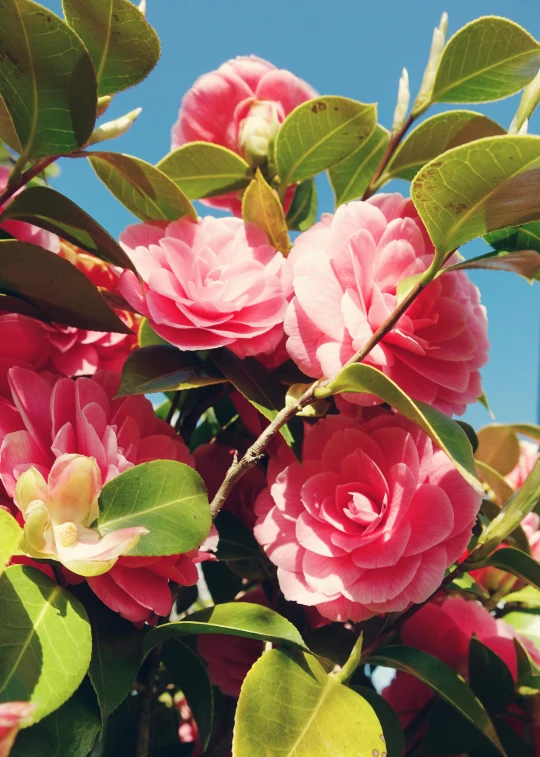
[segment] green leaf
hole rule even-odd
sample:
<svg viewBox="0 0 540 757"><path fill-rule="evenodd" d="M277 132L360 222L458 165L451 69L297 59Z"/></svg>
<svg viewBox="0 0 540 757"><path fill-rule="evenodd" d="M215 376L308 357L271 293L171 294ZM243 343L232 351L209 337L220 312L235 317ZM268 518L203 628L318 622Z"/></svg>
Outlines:
<svg viewBox="0 0 540 757"><path fill-rule="evenodd" d="M171 179L185 194L189 198L193 200L214 196L243 189L249 184L252 178L252 173L248 164L240 156L224 147L206 142L191 142L175 150L166 156L156 166Z"/></svg>
<svg viewBox="0 0 540 757"><path fill-rule="evenodd" d="M167 640L193 634L219 634L230 635L270 642L304 651L308 651L303 639L293 624L271 609L257 604L236 601L203 609L188 616L183 620L161 625L148 632L143 641L143 649L147 651Z"/></svg>
<svg viewBox="0 0 540 757"><path fill-rule="evenodd" d="M174 681L184 694L195 719L201 739L203 751L207 749L212 734L214 714L214 701L212 685L208 676L205 665L197 654L181 641L176 640L165 643L162 650L161 657L165 666L171 674Z"/></svg>
<svg viewBox="0 0 540 757"><path fill-rule="evenodd" d="M339 163L329 168L329 177L335 196L335 203L337 207L346 202L362 197L372 180L388 147L390 136L388 130L377 124L370 137L364 142L351 154Z"/></svg>
<svg viewBox="0 0 540 757"><path fill-rule="evenodd" d="M2 22L0 26L0 48L2 55L0 62L0 93L10 117L21 145L23 158L37 158L45 156L65 154L83 146L92 132L96 118L97 86L95 73L90 56L79 37L57 16L48 9L29 0L2 0Z"/></svg>
<svg viewBox="0 0 540 757"><path fill-rule="evenodd" d="M121 333L131 333L129 329L109 306L96 288L84 274L68 261L49 251L34 245L10 240L0 241L0 293L17 297L32 305L40 311L42 320L49 320L83 329Z"/></svg>
<svg viewBox="0 0 540 757"><path fill-rule="evenodd" d="M140 325L138 335L138 343L140 348L157 345L171 345L165 340L156 334L156 333L149 324L147 318L143 318Z"/></svg>
<svg viewBox="0 0 540 757"><path fill-rule="evenodd" d="M468 662L469 678L469 686L489 712L503 712L515 698L514 681L511 673L504 661L488 647L483 644L480 640L473 636L470 641Z"/></svg>
<svg viewBox="0 0 540 757"><path fill-rule="evenodd" d="M509 251L495 251L446 267L443 272L468 269L477 269L496 270L512 272L522 276L530 281L540 278L540 251L529 250Z"/></svg>
<svg viewBox="0 0 540 757"><path fill-rule="evenodd" d="M539 459L521 487L517 489L501 510L499 515L493 519L478 540L478 545L490 545L494 547L508 536L521 522L526 515L534 509L540 500L540 459Z"/></svg>
<svg viewBox="0 0 540 757"><path fill-rule="evenodd" d="M540 196L536 190L540 173L540 136L501 136L486 138L451 149L426 165L416 176L412 184L411 196L418 211L440 256L475 238L495 230L540 219Z"/></svg>
<svg viewBox="0 0 540 757"><path fill-rule="evenodd" d="M530 556L520 550L510 547L505 547L496 551L486 560L485 565L497 568L513 575L517 577L521 580L537 589L540 589L540 564Z"/></svg>
<svg viewBox="0 0 540 757"><path fill-rule="evenodd" d="M90 683L86 678L74 695L60 708L39 723L19 733L10 757L87 757L93 746L100 729L99 709Z"/></svg>
<svg viewBox="0 0 540 757"><path fill-rule="evenodd" d="M17 552L22 536L22 530L14 517L5 510L0 509L0 576L12 556Z"/></svg>
<svg viewBox="0 0 540 757"><path fill-rule="evenodd" d="M374 394L382 400L389 404L420 427L446 453L465 480L479 493L484 493L476 475L471 445L467 436L461 427L445 415L425 403L413 400L396 384L376 368L363 364L353 364L343 369L333 381L315 391L315 396L324 398L337 393L348 392L356 392Z"/></svg>
<svg viewBox="0 0 540 757"><path fill-rule="evenodd" d="M121 384L117 396L125 396L158 392L175 391L181 389L188 389L225 382L224 377L210 364L203 361L193 352L184 352L169 344L146 346L134 351L128 357L123 367Z"/></svg>
<svg viewBox="0 0 540 757"><path fill-rule="evenodd" d="M93 642L89 674L91 682L97 696L103 725L111 714L125 699L130 694L143 658L141 646L141 634L132 623L123 619L100 601L90 590L84 592L83 602L88 613L91 625Z"/></svg>
<svg viewBox="0 0 540 757"><path fill-rule="evenodd" d="M453 580L449 586L449 590L455 590L459 592L463 592L474 595L474 598L489 599L489 593L481 586L468 574L464 573Z"/></svg>
<svg viewBox="0 0 540 757"><path fill-rule="evenodd" d="M335 757L339 755L350 757L369 757L385 752L385 738L380 724L372 708L359 694L328 676L318 661L307 655L296 655L285 650L273 649L263 654L251 669L243 683L236 712L233 739L233 757L251 757L268 753L288 757Z"/></svg>
<svg viewBox="0 0 540 757"><path fill-rule="evenodd" d="M403 730L396 712L392 706L387 703L385 699L372 689L353 685L351 688L361 696L373 709L382 727L382 730L385 737L385 745L382 749L387 752L387 757L402 757L405 747Z"/></svg>
<svg viewBox="0 0 540 757"><path fill-rule="evenodd" d="M276 417L279 411L285 407L285 390L259 362L252 358L241 359L225 348L212 350L211 357L218 368L244 397L249 400L264 417L271 421ZM302 421L298 419L293 419L279 430L289 446L298 448L300 443Z"/></svg>
<svg viewBox="0 0 540 757"><path fill-rule="evenodd" d="M0 215L0 223L9 220L16 220L30 223L57 234L64 239L105 261L137 272L129 257L115 240L87 213L65 196L55 190L45 186L33 186L15 196Z"/></svg>
<svg viewBox="0 0 540 757"><path fill-rule="evenodd" d="M256 224L265 232L272 246L286 256L290 249L291 245L284 213L283 207L277 195L265 180L260 170L257 169L256 176L244 193L242 204L242 214L245 221Z"/></svg>
<svg viewBox="0 0 540 757"><path fill-rule="evenodd" d="M98 177L124 206L137 217L143 221L176 220L186 215L195 220L197 219L196 211L180 188L160 170L145 161L125 154L104 152L87 153L89 161Z"/></svg>
<svg viewBox="0 0 540 757"><path fill-rule="evenodd" d="M82 604L67 591L54 583L40 571L26 566L17 565L8 567L0 579L0 615L2 622L0 629L0 702L29 701L36 705L31 722L37 722L61 706L77 689L82 681L90 663L91 647L91 632L87 615Z"/></svg>
<svg viewBox="0 0 540 757"><path fill-rule="evenodd" d="M524 588L506 595L503 600L507 603L514 603L519 602L529 607L540 608L540 590L530 586Z"/></svg>
<svg viewBox="0 0 540 757"><path fill-rule="evenodd" d="M495 249L506 252L531 249L540 252L540 222L533 222L517 227L511 227L486 234L483 239Z"/></svg>
<svg viewBox="0 0 540 757"><path fill-rule="evenodd" d="M138 543L130 552L130 556L151 556L183 554L199 546L208 535L212 524L205 485L197 472L187 465L172 460L157 460L138 465L117 476L103 487L99 501L101 512L96 523L99 532L102 536L122 528L141 526L148 528L150 533L141 537Z"/></svg>
<svg viewBox="0 0 540 757"><path fill-rule="evenodd" d="M13 124L13 121L2 98L0 96L0 139L9 147L14 151L20 153L22 148Z"/></svg>
<svg viewBox="0 0 540 757"><path fill-rule="evenodd" d="M97 75L99 96L111 95L135 85L144 79L156 65L160 55L160 45L158 36L135 5L128 0L62 0L63 9L68 23L83 41L92 59Z"/></svg>
<svg viewBox="0 0 540 757"><path fill-rule="evenodd" d="M429 686L438 696L449 704L466 720L478 730L487 746L494 747L499 754L506 757L492 722L483 706L462 678L444 663L435 657L418 649L402 645L386 647L378 653L369 657L366 661L373 665L380 665L393 668L411 674Z"/></svg>
<svg viewBox="0 0 540 757"><path fill-rule="evenodd" d="M315 223L317 214L317 192L314 180L310 179L298 184L295 190L292 202L286 217L287 225L290 230L299 231L305 231Z"/></svg>
<svg viewBox="0 0 540 757"><path fill-rule="evenodd" d="M431 100L435 102L485 102L501 99L522 90L535 76L540 66L540 44L518 24L507 19L494 16L487 16L472 21L454 34L445 47L438 68Z"/></svg>
<svg viewBox="0 0 540 757"><path fill-rule="evenodd" d="M219 560L224 562L251 559L260 560L264 553L258 543L254 538L252 530L247 527L241 520L228 511L221 510L214 522L219 534L219 542L216 555Z"/></svg>
<svg viewBox="0 0 540 757"><path fill-rule="evenodd" d="M391 178L400 178L408 180L412 180L420 169L427 163L448 150L481 138L497 136L505 134L506 130L494 121L481 114L470 111L456 110L438 114L420 123L399 146L385 169L384 176L387 180Z"/></svg>
<svg viewBox="0 0 540 757"><path fill-rule="evenodd" d="M488 465L478 460L476 462L476 466L480 479L490 487L496 496L500 506L502 507L513 494L514 490L500 473Z"/></svg>
<svg viewBox="0 0 540 757"><path fill-rule="evenodd" d="M376 125L376 105L368 105L343 97L325 96L305 102L294 109L281 125L275 141L275 159L283 192L287 186L312 177L344 159L369 138Z"/></svg>
<svg viewBox="0 0 540 757"><path fill-rule="evenodd" d="M520 457L520 445L515 431L510 425L498 424L490 424L479 430L477 434L479 445L475 455L476 459L489 466L502 476L508 475L517 465Z"/></svg>
<svg viewBox="0 0 540 757"><path fill-rule="evenodd" d="M537 614L522 612L512 612L504 615L504 621L510 625L518 631L519 635L530 641L540 653L540 616Z"/></svg>

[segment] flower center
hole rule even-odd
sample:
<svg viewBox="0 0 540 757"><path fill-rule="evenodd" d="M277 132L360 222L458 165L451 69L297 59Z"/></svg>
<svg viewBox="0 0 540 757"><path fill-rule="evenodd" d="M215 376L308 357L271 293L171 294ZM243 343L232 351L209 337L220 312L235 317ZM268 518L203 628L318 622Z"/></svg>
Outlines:
<svg viewBox="0 0 540 757"><path fill-rule="evenodd" d="M255 101L251 107L247 116L240 124L238 136L238 146L248 163L253 167L261 166L267 161L270 143L274 138L279 127L279 120L277 106L273 101Z"/></svg>
<svg viewBox="0 0 540 757"><path fill-rule="evenodd" d="M348 504L348 511L349 517L361 525L366 526L370 525L379 515L379 508L373 500L364 494L357 492L350 492L351 498Z"/></svg>
<svg viewBox="0 0 540 757"><path fill-rule="evenodd" d="M72 546L78 540L78 530L76 524L68 521L54 528L55 537L61 546L66 547Z"/></svg>

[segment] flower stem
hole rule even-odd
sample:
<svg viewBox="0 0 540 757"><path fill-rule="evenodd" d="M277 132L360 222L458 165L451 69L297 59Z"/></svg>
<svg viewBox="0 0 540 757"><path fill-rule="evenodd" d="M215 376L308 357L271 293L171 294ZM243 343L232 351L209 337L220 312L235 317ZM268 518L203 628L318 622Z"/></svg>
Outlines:
<svg viewBox="0 0 540 757"><path fill-rule="evenodd" d="M345 684L350 680L361 662L362 656L363 634L361 633L356 641L348 659L341 669L333 675L333 676L337 682Z"/></svg>
<svg viewBox="0 0 540 757"><path fill-rule="evenodd" d="M160 661L161 646L157 646L149 654L145 665L147 665L142 682L143 686L140 705L136 748L135 757L148 757L149 752L152 704L154 689L154 684Z"/></svg>
<svg viewBox="0 0 540 757"><path fill-rule="evenodd" d="M0 193L0 207L6 203L10 198L30 181L41 173L50 165L57 160L58 156L50 156L48 157L39 159L35 164L15 178L13 182L8 184Z"/></svg>
<svg viewBox="0 0 540 757"><path fill-rule="evenodd" d="M379 165L368 187L365 191L362 200L367 200L372 196L378 187L377 183L386 167L404 136L416 118L411 114L410 114L399 131L391 138L386 151L383 156Z"/></svg>

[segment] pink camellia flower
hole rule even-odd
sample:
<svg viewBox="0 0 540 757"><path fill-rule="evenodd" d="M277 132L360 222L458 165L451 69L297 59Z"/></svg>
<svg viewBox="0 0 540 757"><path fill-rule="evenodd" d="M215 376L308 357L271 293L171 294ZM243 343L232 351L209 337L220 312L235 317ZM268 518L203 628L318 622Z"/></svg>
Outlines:
<svg viewBox="0 0 540 757"><path fill-rule="evenodd" d="M312 87L288 71L276 69L272 64L255 56L236 57L221 65L219 69L201 76L183 98L178 119L172 130L172 150L188 142L199 141L210 142L227 148L241 155L253 167L262 165L266 162L270 146L281 124L294 108L318 95ZM231 192L218 197L204 199L205 204L226 209L241 216L241 193Z"/></svg>
<svg viewBox="0 0 540 757"><path fill-rule="evenodd" d="M50 354L50 346L46 336L44 326L41 322L29 317L14 313L0 314L0 396L9 398L11 394L7 376L9 370L15 366L37 370L44 368Z"/></svg>
<svg viewBox="0 0 540 757"><path fill-rule="evenodd" d="M299 236L288 259L293 275L294 297L287 311L285 330L288 335L287 350L303 372L314 377L333 377L368 340L394 310L398 302L397 287L399 282L426 270L433 260L433 247L411 201L398 194L380 194L365 202L357 201L345 205ZM476 401L482 392L479 369L487 361L486 313L480 303L479 292L462 271L445 274L430 284L401 317L396 326L369 354L365 362L379 368L413 398L426 402L449 414L462 414L469 403ZM371 395L350 393L345 398L361 405L377 404L379 400Z"/></svg>
<svg viewBox="0 0 540 757"><path fill-rule="evenodd" d="M512 471L505 477L507 481L513 489L517 489L522 486L525 480L531 472L539 458L539 449L538 445L532 442L524 441L520 441L520 455L518 463Z"/></svg>
<svg viewBox="0 0 540 757"><path fill-rule="evenodd" d="M217 492L227 472L233 463L236 450L222 444L216 443L200 445L193 453L196 469L203 479L208 491L208 496L211 501ZM266 479L262 470L255 466L247 471L237 483L228 497L223 509L230 512L242 521L249 528L253 528L256 518L254 506L257 497L266 485ZM250 445L246 445L244 451Z"/></svg>
<svg viewBox="0 0 540 757"><path fill-rule="evenodd" d="M133 271L124 271L118 287L126 300L139 312L147 317L152 328L164 339L184 350L196 350L227 346L240 357L273 352L283 335L283 324L290 288L285 258L269 244L266 234L253 224L246 224L239 219L205 217L196 223L187 218L168 224L140 224L129 227L120 237L122 245L131 258L145 283L144 291Z"/></svg>
<svg viewBox="0 0 540 757"><path fill-rule="evenodd" d="M263 652L264 646L262 642L236 636L207 634L197 636L197 648L199 653L207 663L207 671L212 683L220 688L224 694L234 697L238 696L244 679L252 666ZM268 603L265 593L260 587L238 598L238 602L248 602L268 607Z"/></svg>
<svg viewBox="0 0 540 757"><path fill-rule="evenodd" d="M35 705L29 702L7 702L0 704L0 757L8 757L18 732L21 726L28 722L32 715Z"/></svg>
<svg viewBox="0 0 540 757"><path fill-rule="evenodd" d="M363 424L336 414L320 420L306 433L303 445L303 464L271 458L268 473L268 488L257 498L256 509L259 517L254 534L278 570L278 580L286 599L317 608L322 616L338 621L360 621L381 613L406 610L411 604L424 602L439 586L446 570L462 553L468 543L482 497L462 478L444 452L435 446L424 432L407 420L395 414L381 411L378 416Z"/></svg>
<svg viewBox="0 0 540 757"><path fill-rule="evenodd" d="M6 220L0 224L0 228L5 230L9 235L22 242L30 243L44 248L53 252L58 253L60 249L60 240L56 235L31 224L24 222L12 220ZM11 170L6 166L0 165L0 191L4 190L7 185ZM4 205L0 207L0 212L6 207Z"/></svg>
<svg viewBox="0 0 540 757"><path fill-rule="evenodd" d="M32 501L40 500L49 512L52 526L61 525L61 538L67 541L74 536L96 540L85 532L95 507L91 494L97 492L99 475L103 484L137 464L157 459L177 460L193 467L193 460L187 448L169 425L157 418L149 400L142 396L113 399L119 385L119 376L99 371L93 378L50 379L24 368L14 367L8 374L12 395L12 404L0 399L0 478L8 494L24 507L28 499L17 493L18 484L29 470L41 488L41 494ZM185 555L145 558L122 556L106 574L87 578L89 585L105 604L136 623L149 619L155 614L167 615L173 603L168 581L191 584L197 581L197 572L193 562L205 558L196 551ZM96 463L86 463L91 482L86 484L85 500L78 516L71 512L57 514L59 506L50 487L61 465L80 456L93 459ZM72 571L67 577L69 582L81 581ZM49 483L47 492L37 474ZM48 514L41 508L43 519Z"/></svg>
<svg viewBox="0 0 540 757"><path fill-rule="evenodd" d="M468 601L459 596L451 596L439 601L432 602L423 607L404 624L401 634L403 643L422 650L438 658L466 679L468 679L468 660L470 643L473 635L502 659L507 666L515 681L517 677L517 656L513 639L518 638L527 648L537 661L540 655L531 644L502 619L495 620L485 608L476 601ZM408 725L433 696L432 691L424 684L409 674L398 672L388 687L383 690L382 695L396 710L404 727Z"/></svg>
<svg viewBox="0 0 540 757"><path fill-rule="evenodd" d="M56 459L50 471L47 481L37 469L32 467L19 476L15 490L15 502L23 515L25 523L21 548L26 554L36 558L57 560L74 573L84 576L95 576L109 571L120 555L127 554L148 531L144 526L120 529L101 538L97 531L89 527L99 516L98 498L102 487L101 472L94 458L75 454L64 454Z"/></svg>

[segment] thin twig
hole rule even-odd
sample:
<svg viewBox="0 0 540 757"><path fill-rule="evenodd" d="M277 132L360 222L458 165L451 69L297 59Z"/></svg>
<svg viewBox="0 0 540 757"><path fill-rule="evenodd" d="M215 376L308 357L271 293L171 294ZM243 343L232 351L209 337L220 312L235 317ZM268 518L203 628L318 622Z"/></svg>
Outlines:
<svg viewBox="0 0 540 757"><path fill-rule="evenodd" d="M0 207L6 203L10 198L30 181L41 173L50 165L57 160L59 156L48 156L50 157L42 158L26 171L21 174L12 184L8 184L0 193Z"/></svg>
<svg viewBox="0 0 540 757"><path fill-rule="evenodd" d="M142 683L144 687L140 696L141 700L139 714L137 740L135 757L148 757L150 741L150 737L152 706L154 689L154 684L160 662L161 647L157 646L149 654L146 663L147 665Z"/></svg>
<svg viewBox="0 0 540 757"><path fill-rule="evenodd" d="M415 119L411 113L399 131L392 137L377 169L370 183L362 196L362 200L367 200L373 195L377 188L376 184L401 141Z"/></svg>

